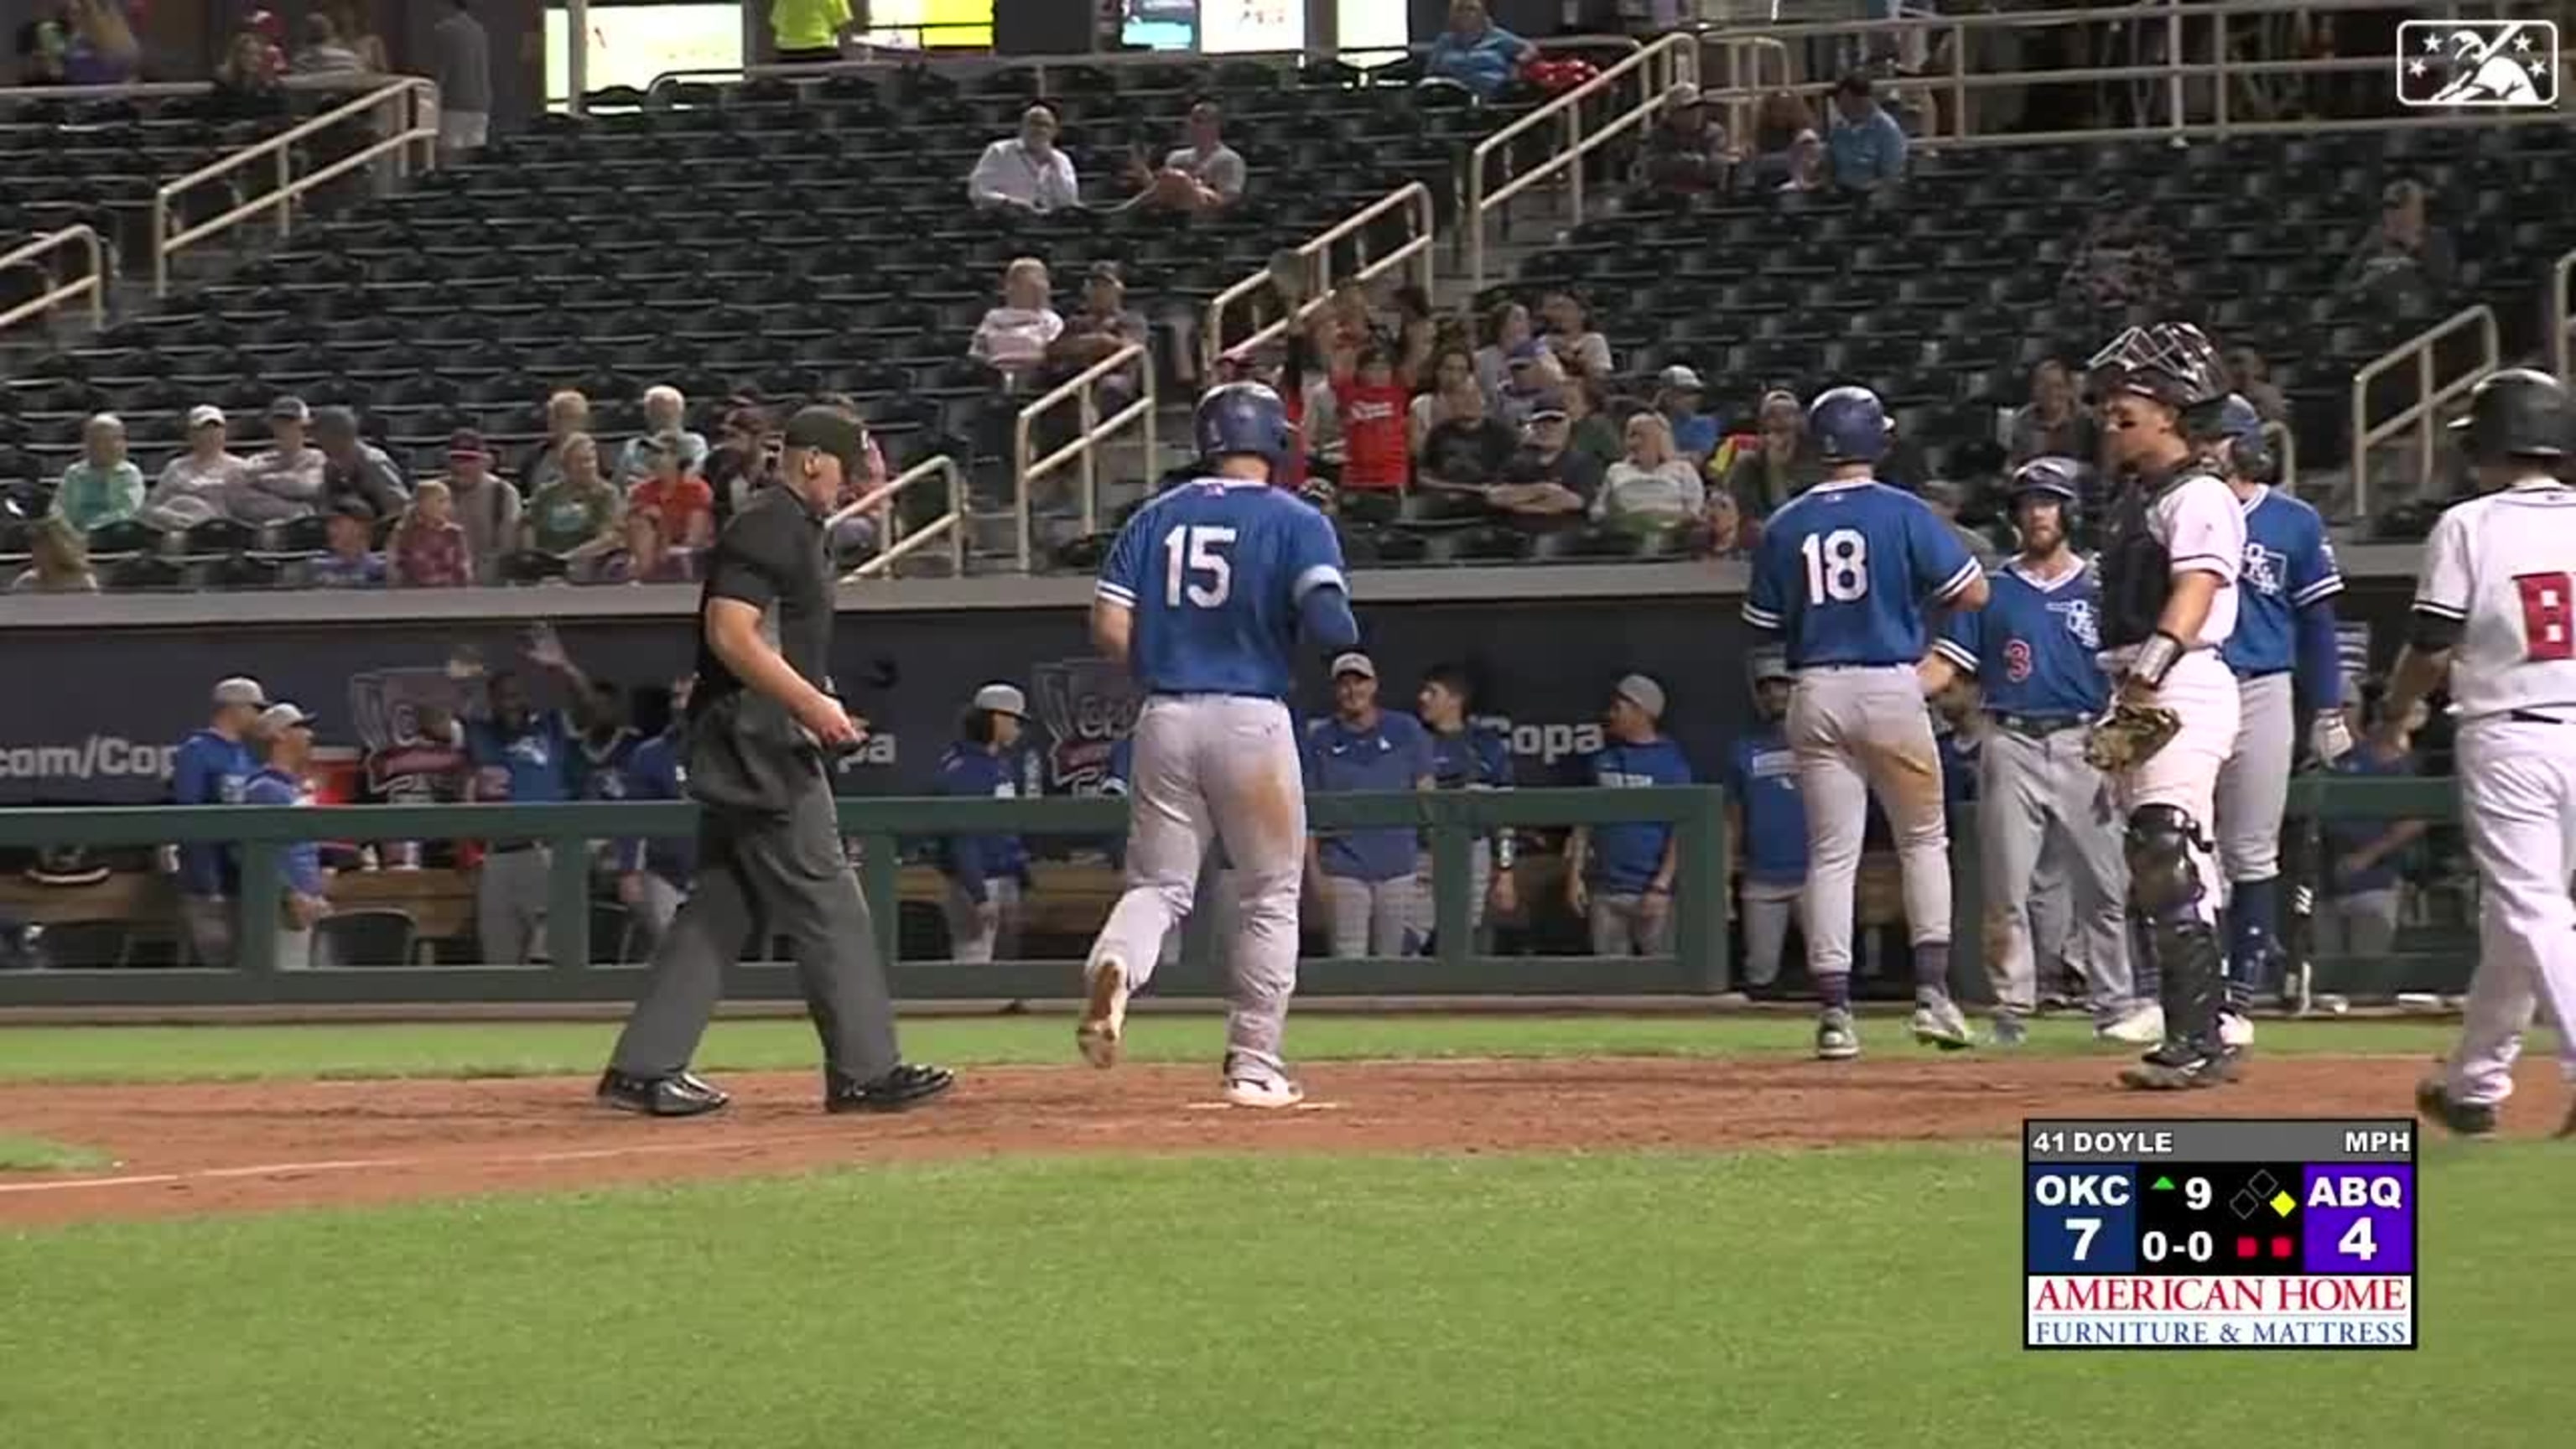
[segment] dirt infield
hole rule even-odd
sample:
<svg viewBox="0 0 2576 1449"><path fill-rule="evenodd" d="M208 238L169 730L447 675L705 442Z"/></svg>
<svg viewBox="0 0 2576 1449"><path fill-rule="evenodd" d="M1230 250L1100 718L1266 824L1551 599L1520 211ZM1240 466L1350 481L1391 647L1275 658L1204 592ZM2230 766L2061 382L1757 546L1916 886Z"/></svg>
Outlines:
<svg viewBox="0 0 2576 1449"><path fill-rule="evenodd" d="M2229 1091L2144 1097L2110 1088L2115 1059L1892 1059L1837 1066L1801 1061L1689 1060L1493 1061L1322 1064L1306 1072L1310 1103L1289 1113L1224 1108L1206 1067L976 1069L948 1100L904 1117L824 1117L810 1074L733 1076L734 1108L709 1119L654 1123L593 1106L585 1079L0 1087L0 1121L11 1130L105 1151L117 1165L85 1173L0 1175L0 1227L315 1206L388 1203L471 1194L792 1173L864 1163L1016 1154L1246 1152L1366 1153L1594 1149L1713 1149L1981 1138L2007 1143L2025 1116L2279 1115L2400 1116L2408 1114L2411 1063L2386 1057L2264 1059L2248 1084ZM2543 1132L2558 1123L2563 1097L2545 1069L2530 1070L2513 1118L2518 1131Z"/></svg>

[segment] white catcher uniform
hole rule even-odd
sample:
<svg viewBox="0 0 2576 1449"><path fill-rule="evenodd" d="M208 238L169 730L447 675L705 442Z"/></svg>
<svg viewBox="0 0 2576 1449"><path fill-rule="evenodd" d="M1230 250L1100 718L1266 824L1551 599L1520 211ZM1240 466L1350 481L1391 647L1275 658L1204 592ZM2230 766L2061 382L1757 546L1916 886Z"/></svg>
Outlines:
<svg viewBox="0 0 2576 1449"><path fill-rule="evenodd" d="M2560 1024L2562 1069L2576 1082L2576 1041L2565 1024L2576 1021L2576 906L2568 894L2576 859L2576 490L2537 474L2505 490L2459 504L2442 515L2428 538L2414 610L2461 622L2452 657L2449 689L2458 723L2456 747L2467 832L2481 879L2480 956L2466 1003L2463 1036L2447 1064L2444 1087L2455 1104L2494 1106L2511 1094L2511 1070L2537 1006L2544 998Z"/></svg>
<svg viewBox="0 0 2576 1449"><path fill-rule="evenodd" d="M2170 577L2207 572L2222 580L2196 638L2156 691L2156 702L2178 713L2182 725L2172 741L2118 781L2124 813L2152 803L2179 807L2206 835L2214 828L2216 781L2239 733L2239 688L2219 652L2234 630L2238 606L2235 584L2245 549L2244 514L2228 484L2195 466L2147 504L2148 534L2163 548ZM2207 921L2217 921L2220 873L2207 847L2196 843L2191 854L2194 867L2207 886L2196 909ZM2112 649L2105 660L2117 672L2136 651L2132 646Z"/></svg>

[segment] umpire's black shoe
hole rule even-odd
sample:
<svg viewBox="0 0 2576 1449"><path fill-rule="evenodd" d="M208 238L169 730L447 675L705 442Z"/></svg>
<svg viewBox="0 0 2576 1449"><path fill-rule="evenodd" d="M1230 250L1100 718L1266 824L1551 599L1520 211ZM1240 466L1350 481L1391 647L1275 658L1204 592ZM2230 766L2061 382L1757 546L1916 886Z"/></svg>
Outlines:
<svg viewBox="0 0 2576 1449"><path fill-rule="evenodd" d="M2492 1104L2465 1103L2454 1100L2439 1079L2428 1079L2418 1084L2415 1096L2416 1107L2422 1116L2440 1123L2455 1135L2466 1137L2483 1137L2493 1135L2498 1128L2498 1113Z"/></svg>
<svg viewBox="0 0 2576 1449"><path fill-rule="evenodd" d="M956 1075L946 1068L922 1064L904 1064L870 1081L862 1082L836 1075L827 1077L824 1107L828 1113L865 1112L899 1112L946 1093L956 1083Z"/></svg>
<svg viewBox="0 0 2576 1449"><path fill-rule="evenodd" d="M2128 1089L2146 1091L2186 1091L2220 1086L2238 1079L2242 1069L2242 1054L2215 1042L2205 1046L2184 1042L2169 1042L2146 1054L2140 1062L2122 1070L2118 1082Z"/></svg>
<svg viewBox="0 0 2576 1449"><path fill-rule="evenodd" d="M654 1117L690 1117L720 1110L729 1103L729 1095L686 1070L664 1076L650 1077L630 1075L611 1069L604 1074L596 1091L599 1102L612 1108Z"/></svg>

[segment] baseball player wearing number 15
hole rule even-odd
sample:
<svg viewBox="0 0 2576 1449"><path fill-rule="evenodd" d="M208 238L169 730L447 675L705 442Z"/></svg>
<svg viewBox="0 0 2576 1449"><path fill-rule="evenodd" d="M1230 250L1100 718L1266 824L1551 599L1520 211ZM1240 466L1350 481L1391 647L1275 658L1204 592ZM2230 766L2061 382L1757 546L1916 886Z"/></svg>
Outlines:
<svg viewBox="0 0 2576 1449"><path fill-rule="evenodd" d="M1280 397L1260 384L1236 383L1211 390L1198 405L1194 433L1207 474L1146 502L1124 524L1104 562L1090 618L1094 641L1107 656L1127 663L1146 699L1135 726L1125 889L1090 952L1077 1043L1085 1059L1104 1069L1119 1059L1128 998L1150 978L1170 931L1188 916L1211 839L1222 843L1240 890L1224 1076L1226 1101L1244 1107L1284 1108L1303 1100L1279 1053L1297 969L1300 893L1308 830L1298 735L1287 708L1300 638L1323 654L1348 650L1358 642L1337 535L1320 512L1270 481L1297 441Z"/></svg>
<svg viewBox="0 0 2576 1449"><path fill-rule="evenodd" d="M1811 870L1802 913L1810 967L1822 1000L1815 1050L1821 1060L1858 1057L1861 1046L1849 1007L1854 893L1870 795L1875 792L1897 839L1916 978L1915 1037L1946 1049L1968 1048L1975 1039L1948 991L1951 886L1941 769L1926 702L1927 606L1974 611L1987 603L1988 582L1955 533L1920 499L1873 479L1873 465L1888 449L1890 427L1880 400L1865 388L1844 386L1821 393L1809 411L1809 431L1827 468L1824 480L1771 515L1757 550L1742 618L1756 630L1779 636L1794 678L1786 727L1805 801Z"/></svg>
<svg viewBox="0 0 2576 1449"><path fill-rule="evenodd" d="M2402 751L2414 709L2449 672L2464 819L2480 879L2480 954L2464 1010L2463 1034L2440 1077L2418 1086L2418 1108L2463 1135L2492 1133L2526 1029L2544 998L2558 1021L2562 1071L2576 1077L2576 906L2568 894L2576 862L2576 491L2557 475L2576 451L2576 399L2549 374L2516 368L2487 378L2472 394L2466 437L2483 495L2445 511L2428 536L2408 634L2385 699L2384 742ZM2576 1136L2576 1112L2559 1131Z"/></svg>

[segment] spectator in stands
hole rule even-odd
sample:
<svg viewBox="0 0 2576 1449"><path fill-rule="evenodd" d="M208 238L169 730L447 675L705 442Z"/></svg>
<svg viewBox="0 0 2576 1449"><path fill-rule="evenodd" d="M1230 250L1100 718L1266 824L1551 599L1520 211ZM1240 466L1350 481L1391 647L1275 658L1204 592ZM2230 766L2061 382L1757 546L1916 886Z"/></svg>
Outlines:
<svg viewBox="0 0 2576 1449"><path fill-rule="evenodd" d="M1046 264L1038 258L1022 256L1008 263L1002 282L1002 304L985 312L970 342L970 355L999 369L1015 386L1044 362L1048 351L1064 333L1064 319L1050 305L1051 278Z"/></svg>
<svg viewBox="0 0 2576 1449"><path fill-rule="evenodd" d="M1451 83L1465 88L1480 99L1491 100L1513 79L1520 67L1536 57L1537 47L1493 23L1482 0L1458 0L1450 7L1449 26L1435 41L1424 65L1426 79Z"/></svg>
<svg viewBox="0 0 2576 1449"><path fill-rule="evenodd" d="M1665 417L1673 433L1676 450L1696 467L1705 467L1722 438L1718 421L1703 410L1704 384L1693 367L1677 364L1666 367L1658 374L1653 407Z"/></svg>
<svg viewBox="0 0 2576 1449"><path fill-rule="evenodd" d="M2093 327L2107 328L2152 322L2166 317L2179 302L2171 249L2165 244L2149 207L2122 203L2093 217L2073 252L2060 289L2064 305L2094 309Z"/></svg>
<svg viewBox="0 0 2576 1449"><path fill-rule="evenodd" d="M305 27L305 43L294 56L292 66L295 73L303 75L361 74L366 72L365 63L354 46L342 34L333 15L318 11L307 16Z"/></svg>
<svg viewBox="0 0 2576 1449"><path fill-rule="evenodd" d="M286 394L273 400L267 411L271 447L251 457L239 486L227 502L227 514L245 523L260 524L311 516L321 499L326 461L322 453L307 443L307 431L313 416L304 400Z"/></svg>
<svg viewBox="0 0 2576 1449"><path fill-rule="evenodd" d="M1543 295L1539 312L1542 336L1566 378L1608 379L1616 370L1609 342L1592 324L1587 307L1573 292L1555 289Z"/></svg>
<svg viewBox="0 0 2576 1449"><path fill-rule="evenodd" d="M1023 113L1019 134L992 142L981 155L966 184L972 203L980 208L1010 210L1042 214L1080 207L1078 174L1069 155L1055 145L1059 125L1054 111L1043 104L1030 104Z"/></svg>
<svg viewBox="0 0 2576 1449"><path fill-rule="evenodd" d="M1430 734L1413 716L1380 708L1377 670L1369 656L1355 651L1342 653L1330 664L1335 713L1310 725L1305 742L1305 780L1309 793L1426 791L1434 787L1436 770ZM1306 879L1328 906L1333 954L1338 957L1409 955L1416 912L1418 837L1412 829L1371 829L1308 837Z"/></svg>
<svg viewBox="0 0 2576 1449"><path fill-rule="evenodd" d="M391 74L392 68L384 40L375 31L367 7L356 0L332 0L325 8L342 42L358 58L360 71L373 75Z"/></svg>
<svg viewBox="0 0 2576 1449"><path fill-rule="evenodd" d="M1776 189L1786 192L1812 192L1826 189L1831 183L1828 152L1824 143L1814 130L1799 132L1785 156L1786 173Z"/></svg>
<svg viewBox="0 0 2576 1449"><path fill-rule="evenodd" d="M264 765L243 784L242 804L266 807L293 807L312 803L308 779L313 743L313 717L291 703L278 702L263 711L251 736ZM278 853L283 896L277 907L283 914L275 939L274 968L280 970L306 970L325 963L318 959L314 930L329 913L328 880L317 841L307 840L281 846ZM267 903L244 903L269 910Z"/></svg>
<svg viewBox="0 0 2576 1449"><path fill-rule="evenodd" d="M325 514L327 550L307 563L307 580L313 587L355 589L384 587L389 579L386 559L372 548L375 516L365 503L346 497L332 503Z"/></svg>
<svg viewBox="0 0 2576 1449"><path fill-rule="evenodd" d="M674 549L668 541L670 531L658 506L629 507L621 527L622 545L599 556L591 581L604 584L685 582L693 575L693 556Z"/></svg>
<svg viewBox="0 0 2576 1449"><path fill-rule="evenodd" d="M1138 200L1175 211L1204 214L1222 210L1241 199L1249 176L1244 158L1221 138L1222 113L1217 101L1202 98L1191 107L1186 123L1185 144L1169 152L1158 170L1147 170L1141 157L1136 160L1129 180L1139 189Z"/></svg>
<svg viewBox="0 0 2576 1449"><path fill-rule="evenodd" d="M2097 429L2089 411L2080 406L2071 371L2061 359L2047 358L2035 365L2030 376L2029 401L2010 416L2006 441L2009 465L2016 466L2040 456L2061 456L2090 461L2099 453Z"/></svg>
<svg viewBox="0 0 2576 1449"><path fill-rule="evenodd" d="M586 433L567 438L559 452L563 472L551 483L541 488L527 501L525 522L526 546L538 552L583 561L620 545L621 497L600 469L597 443Z"/></svg>
<svg viewBox="0 0 2576 1449"><path fill-rule="evenodd" d="M1743 517L1732 495L1722 489L1708 490L1706 497L1705 518L1708 552L1716 558L1740 557L1747 545Z"/></svg>
<svg viewBox="0 0 2576 1449"><path fill-rule="evenodd" d="M1440 418L1430 430L1416 459L1419 484L1423 487L1479 491L1500 482L1520 443L1519 430L1488 415L1482 391L1467 379L1441 395Z"/></svg>
<svg viewBox="0 0 2576 1449"><path fill-rule="evenodd" d="M219 680L212 692L213 713L207 725L183 739L171 758L170 803L183 806L240 805L247 783L257 767L249 737L268 702L258 680L237 676ZM183 843L176 848L181 921L193 966L227 970L233 966L234 918L231 898L239 883L231 876L227 847L216 843Z"/></svg>
<svg viewBox="0 0 2576 1449"><path fill-rule="evenodd" d="M770 13L773 39L780 64L822 64L841 60L841 39L855 27L852 0L771 0Z"/></svg>
<svg viewBox="0 0 2576 1449"><path fill-rule="evenodd" d="M1441 420L1443 403L1452 392L1462 387L1478 390L1472 353L1453 347L1436 353L1431 361L1429 386L1410 400L1407 413L1409 448L1418 460L1423 454L1425 441L1434 426Z"/></svg>
<svg viewBox="0 0 2576 1449"><path fill-rule="evenodd" d="M2268 362L2257 350L2249 346L2238 345L2227 348L2222 357L2232 390L2245 398L2263 421L2287 423L2290 419L2290 405L2281 388L2270 380Z"/></svg>
<svg viewBox="0 0 2576 1449"><path fill-rule="evenodd" d="M112 413L93 415L83 427L83 457L67 466L56 488L50 512L84 532L137 517L144 505L146 495L142 473L127 457L127 431L122 421Z"/></svg>
<svg viewBox="0 0 2576 1449"><path fill-rule="evenodd" d="M1712 119L1701 89L1696 84L1684 83L1673 87L1665 96L1659 124L1648 134L1639 166L1640 187L1649 194L1684 196L1726 191L1731 183L1736 157L1723 126Z"/></svg>
<svg viewBox="0 0 2576 1449"><path fill-rule="evenodd" d="M1408 388L1399 377L1393 352L1383 343L1371 342L1355 351L1342 346L1329 351L1332 400L1343 447L1340 487L1347 492L1400 492L1408 486L1410 473L1407 433ZM1331 322L1319 320L1320 329L1330 330Z"/></svg>
<svg viewBox="0 0 2576 1449"><path fill-rule="evenodd" d="M1548 397L1532 407L1520 447L1502 469L1501 481L1485 493L1488 505L1518 522L1529 524L1568 522L1585 514L1602 481L1603 465L1569 446L1571 422L1565 402L1559 397Z"/></svg>
<svg viewBox="0 0 2576 1449"><path fill-rule="evenodd" d="M1735 455L1725 474L1724 490L1734 499L1740 518L1761 521L1821 478L1822 472L1806 434L1803 409L1796 395L1782 388L1765 392L1756 408L1757 443L1752 450Z"/></svg>
<svg viewBox="0 0 2576 1449"><path fill-rule="evenodd" d="M480 432L469 429L452 434L447 456L449 466L447 486L452 496L454 520L462 529L474 583L496 582L500 558L519 547L522 524L522 498L516 486L492 472L492 456Z"/></svg>
<svg viewBox="0 0 2576 1449"><path fill-rule="evenodd" d="M719 437L709 456L705 477L714 493L719 526L757 490L773 480L776 454L769 446L775 434L764 411L756 406L742 405L728 409L719 428Z"/></svg>
<svg viewBox="0 0 2576 1449"><path fill-rule="evenodd" d="M315 441L325 460L322 489L323 508L330 509L343 502L354 501L365 506L377 520L398 517L408 505L410 492L406 478L387 452L361 439L357 416L347 408L325 408L315 417Z"/></svg>
<svg viewBox="0 0 2576 1449"><path fill-rule="evenodd" d="M1542 338L1532 337L1514 346L1506 361L1505 380L1494 396L1494 412L1509 425L1523 425L1539 399L1563 394L1571 382L1555 351Z"/></svg>
<svg viewBox="0 0 2576 1449"><path fill-rule="evenodd" d="M1706 491L1698 469L1675 452L1670 424L1659 412L1643 411L1632 416L1625 427L1626 455L1609 466L1591 509L1594 520L1623 531L1646 532L1670 530L1699 519L1705 511Z"/></svg>
<svg viewBox="0 0 2576 1449"><path fill-rule="evenodd" d="M620 487L629 487L653 473L658 440L666 436L678 438L683 469L695 474L704 470L710 450L706 436L688 428L685 421L686 398L678 389L664 384L647 387L642 398L644 430L620 450L615 478Z"/></svg>
<svg viewBox="0 0 2576 1449"><path fill-rule="evenodd" d="M1050 363L1067 378L1095 366L1129 345L1146 345L1151 330L1144 316L1126 306L1126 290L1119 264L1105 260L1093 263L1085 278L1081 305L1064 323L1063 332L1050 349ZM1148 358L1141 357L1101 380L1101 412L1113 413L1142 395Z"/></svg>
<svg viewBox="0 0 2576 1449"><path fill-rule="evenodd" d="M71 39L71 0L39 0L31 17L18 29L16 47L19 83L24 86L53 86L65 84L65 65Z"/></svg>
<svg viewBox="0 0 2576 1449"><path fill-rule="evenodd" d="M2381 303L2410 298L2436 302L2450 290L2455 274L2455 253L2448 234L2428 223L2426 190L2410 179L2390 183L2382 193L2382 224L2353 251L2338 280L2338 288L2351 297Z"/></svg>
<svg viewBox="0 0 2576 1449"><path fill-rule="evenodd" d="M1600 380L1586 378L1568 382L1556 391L1569 416L1568 450L1588 460L1597 469L1604 470L1626 452L1622 428L1608 413L1604 385Z"/></svg>
<svg viewBox="0 0 2576 1449"><path fill-rule="evenodd" d="M1834 114L1827 139L1835 185L1845 190L1866 191L1898 182L1904 176L1908 143L1900 124L1880 106L1870 77L1853 71L1837 82L1834 98Z"/></svg>
<svg viewBox="0 0 2576 1449"><path fill-rule="evenodd" d="M235 34L223 60L211 77L217 90L235 101L262 107L272 100L286 71L283 55L255 29L247 25Z"/></svg>
<svg viewBox="0 0 2576 1449"><path fill-rule="evenodd" d="M576 436L587 437L591 424L592 410L587 396L575 389L562 389L550 395L546 405L546 437L537 447L519 473L524 488L531 497L561 478L563 473L560 455L567 443Z"/></svg>
<svg viewBox="0 0 2576 1449"><path fill-rule="evenodd" d="M470 158L487 144L492 100L489 35L472 11L471 0L449 0L454 8L437 22L432 32L433 76L437 83L440 104L438 146L442 164L453 165Z"/></svg>
<svg viewBox="0 0 2576 1449"><path fill-rule="evenodd" d="M189 451L170 460L145 501L142 515L157 527L179 531L225 515L227 503L247 471L246 463L227 449L227 418L219 407L202 404L191 409L187 417Z"/></svg>
<svg viewBox="0 0 2576 1449"><path fill-rule="evenodd" d="M17 593L93 593L99 590L98 580L90 568L85 535L59 515L45 518L30 535L30 566L12 579L10 590Z"/></svg>
<svg viewBox="0 0 2576 1449"><path fill-rule="evenodd" d="M141 48L121 0L72 0L69 9L69 38L63 61L63 83L78 86L119 86L135 82L140 68Z"/></svg>
<svg viewBox="0 0 2576 1449"><path fill-rule="evenodd" d="M1528 309L1519 302L1505 301L1495 305L1487 315L1485 343L1475 353L1476 380L1486 392L1489 400L1499 405L1501 392L1508 380L1509 360L1514 351L1534 336L1533 322Z"/></svg>
<svg viewBox="0 0 2576 1449"><path fill-rule="evenodd" d="M464 587L476 582L475 561L467 531L456 519L454 494L447 482L434 479L422 482L391 534L386 548L389 582L398 587Z"/></svg>
<svg viewBox="0 0 2576 1449"><path fill-rule="evenodd" d="M1673 830L1662 822L1576 828L1567 850L1567 901L1573 912L1587 920L1593 954L1600 956L1654 955L1669 949L1672 887L1676 862ZM1661 684L1644 674L1631 674L1619 680L1604 714L1606 745L1582 763L1584 783L1596 788L1656 788L1691 784L1693 773L1679 746L1658 730L1668 702Z"/></svg>
<svg viewBox="0 0 2576 1449"><path fill-rule="evenodd" d="M665 550L695 550L707 546L714 538L712 491L685 463L685 443L678 434L665 432L651 437L652 458L650 474L627 491L627 505L630 510L651 512L660 531L660 542Z"/></svg>
<svg viewBox="0 0 2576 1449"><path fill-rule="evenodd" d="M1754 116L1751 140L1757 163L1770 176L1775 178L1785 170L1791 149L1802 139L1815 133L1816 121L1813 110L1797 92L1786 88L1767 92L1758 105Z"/></svg>

